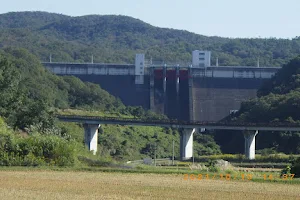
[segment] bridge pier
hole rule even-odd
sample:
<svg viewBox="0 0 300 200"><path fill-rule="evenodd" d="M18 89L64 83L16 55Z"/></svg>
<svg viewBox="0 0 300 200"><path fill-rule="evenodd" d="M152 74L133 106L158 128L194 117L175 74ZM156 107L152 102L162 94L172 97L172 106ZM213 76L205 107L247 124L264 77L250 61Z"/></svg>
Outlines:
<svg viewBox="0 0 300 200"><path fill-rule="evenodd" d="M167 105L168 107L167 102L167 97L168 97L166 93L167 85L167 76L166 78L167 73L166 64L165 65L163 68L163 114L167 113L167 108L168 110Z"/></svg>
<svg viewBox="0 0 300 200"><path fill-rule="evenodd" d="M193 157L193 135L195 131L195 128L184 128L180 136L180 154L181 160L187 160Z"/></svg>
<svg viewBox="0 0 300 200"><path fill-rule="evenodd" d="M166 66L164 66L163 69L163 91L165 95L166 93L166 89L167 77L166 79L167 71Z"/></svg>
<svg viewBox="0 0 300 200"><path fill-rule="evenodd" d="M258 130L254 131L244 131L245 145L245 154L246 158L250 160L254 160L255 158L255 138L258 133Z"/></svg>
<svg viewBox="0 0 300 200"><path fill-rule="evenodd" d="M194 109L194 103L193 88L193 81L191 68L189 68L188 71L188 81L189 97L189 119L190 121L194 121L195 120Z"/></svg>
<svg viewBox="0 0 300 200"><path fill-rule="evenodd" d="M176 67L176 93L178 98L179 94L179 88L180 86L179 87L180 81L180 77L179 79L180 75L179 67Z"/></svg>
<svg viewBox="0 0 300 200"><path fill-rule="evenodd" d="M98 129L100 126L100 124L84 124L84 134L85 144L91 152L92 150L93 152L93 154L96 155L98 142Z"/></svg>
<svg viewBox="0 0 300 200"><path fill-rule="evenodd" d="M155 103L154 90L155 90L154 87L154 68L150 68L150 110L155 111L155 105L154 101Z"/></svg>

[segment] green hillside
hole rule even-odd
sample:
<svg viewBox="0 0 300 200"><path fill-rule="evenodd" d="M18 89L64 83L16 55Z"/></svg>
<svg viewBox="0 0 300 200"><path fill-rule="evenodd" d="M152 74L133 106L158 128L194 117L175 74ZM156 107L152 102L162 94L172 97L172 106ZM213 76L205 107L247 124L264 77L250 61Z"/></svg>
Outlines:
<svg viewBox="0 0 300 200"><path fill-rule="evenodd" d="M155 27L140 20L125 16L105 15L93 15L78 17L73 17L62 15L43 12L15 12L0 15L0 48L9 46L22 47L27 49L32 53L38 56L42 62L49 60L49 55L52 54L53 61L66 61L89 62L93 53L95 62L107 62L130 63L134 63L134 55L137 53L145 53L148 59L152 58L153 61L178 62L191 62L191 52L196 49L212 51L212 64L217 56L221 65L255 65L259 57L261 66L280 66L300 53L300 38L295 38L291 40L285 39L266 38L258 39L233 39L217 37L209 37L192 33L187 31Z"/></svg>

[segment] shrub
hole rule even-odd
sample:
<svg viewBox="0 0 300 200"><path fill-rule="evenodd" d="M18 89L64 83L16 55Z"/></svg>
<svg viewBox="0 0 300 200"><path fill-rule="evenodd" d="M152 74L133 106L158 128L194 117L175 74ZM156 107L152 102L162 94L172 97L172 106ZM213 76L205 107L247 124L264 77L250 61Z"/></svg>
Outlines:
<svg viewBox="0 0 300 200"><path fill-rule="evenodd" d="M219 172L220 170L220 168L216 166L217 162L216 160L209 160L207 165L209 173L210 172Z"/></svg>
<svg viewBox="0 0 300 200"><path fill-rule="evenodd" d="M299 158L293 162L291 168L291 172L290 170L291 174L295 174L295 177L300 177L300 158Z"/></svg>
<svg viewBox="0 0 300 200"><path fill-rule="evenodd" d="M69 141L57 136L45 135L36 134L28 137L23 137L9 133L0 133L0 166L34 166L45 165L68 166L73 166L77 159L76 155L76 151L77 147L75 142Z"/></svg>
<svg viewBox="0 0 300 200"><path fill-rule="evenodd" d="M270 148L265 148L260 150L256 150L256 153L259 154L259 153L263 156L267 156L271 154L276 154L277 153L274 147Z"/></svg>
<svg viewBox="0 0 300 200"><path fill-rule="evenodd" d="M212 159L208 161L208 163L207 167L215 167L217 163L217 161Z"/></svg>
<svg viewBox="0 0 300 200"><path fill-rule="evenodd" d="M224 171L226 172L224 173L229 174L234 174L236 172L232 169L228 169Z"/></svg>
<svg viewBox="0 0 300 200"><path fill-rule="evenodd" d="M244 161L252 163L252 162L259 163L273 162L276 163L288 163L292 161L296 156L294 156L286 155L282 153L279 153L275 154L271 154L266 156L258 155L257 154L255 160L247 160L245 156L241 154L233 155L235 154L224 154L218 155L202 156L195 158L195 161L200 162L208 162L210 159L217 160L221 159L224 160L231 162L244 162Z"/></svg>
<svg viewBox="0 0 300 200"><path fill-rule="evenodd" d="M291 174L291 167L289 166L285 166L287 167L281 170L281 174L280 177L281 177L285 174L289 174L287 175Z"/></svg>
<svg viewBox="0 0 300 200"><path fill-rule="evenodd" d="M115 164L111 158L97 158L99 159L90 158L83 156L79 156L78 159L83 163L87 164L88 166L97 167L104 167L113 166Z"/></svg>
<svg viewBox="0 0 300 200"><path fill-rule="evenodd" d="M220 172L220 169L218 167L214 166L209 166L208 169L209 172L216 172L214 173Z"/></svg>

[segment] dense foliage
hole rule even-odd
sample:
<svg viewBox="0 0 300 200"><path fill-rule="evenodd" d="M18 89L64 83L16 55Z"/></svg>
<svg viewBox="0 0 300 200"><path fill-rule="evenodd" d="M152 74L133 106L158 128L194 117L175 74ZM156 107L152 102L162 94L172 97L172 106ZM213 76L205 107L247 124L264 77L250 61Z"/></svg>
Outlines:
<svg viewBox="0 0 300 200"><path fill-rule="evenodd" d="M54 166L52 165L61 166L73 166L77 160L76 154L78 149L77 145L74 141L63 138L59 136L53 135L42 135L38 133L34 133L29 137L13 134L12 130L8 129L4 122L0 117L0 166L32 166L47 165Z"/></svg>
<svg viewBox="0 0 300 200"><path fill-rule="evenodd" d="M172 144L174 140L175 159L179 159L180 141L180 130L176 129L157 127L135 126L107 125L101 125L99 131L98 140L99 156L104 158L120 160L132 160L144 158L154 158L155 154L157 158L172 158ZM215 142L211 135L203 135L196 132L194 143L194 156L220 154L220 147ZM77 142L82 143L84 139L83 130L83 126L79 126L74 123L60 123L59 125L62 130L63 134L70 134Z"/></svg>
<svg viewBox="0 0 300 200"><path fill-rule="evenodd" d="M296 177L300 178L300 158L299 158L295 160L294 160L292 164L290 172L291 174L295 174L295 178Z"/></svg>
<svg viewBox="0 0 300 200"><path fill-rule="evenodd" d="M190 63L191 59L191 52L196 49L213 51L212 60L218 57L220 65L249 65L254 66L259 58L261 66L280 66L292 58L300 54L300 38L295 38L291 40L285 39L266 38L244 39L233 39L217 37L208 37L191 33L186 31L155 27L136 19L130 17L122 16L104 15L106 16L93 15L78 17L73 17L62 15L43 12L19 12L15 13L9 13L0 15L0 48L11 46L26 48L32 53L38 56L41 61L49 61L49 55L52 54L52 61L63 61L90 62L93 53L95 62L120 62L133 63L135 53L145 53L148 59L152 58L153 61L165 62Z"/></svg>
<svg viewBox="0 0 300 200"><path fill-rule="evenodd" d="M157 158L166 158L172 156L172 141L174 140L176 143L176 157L179 158L179 139L180 137L178 131L169 129L165 129L158 127L140 127L118 126L102 126L100 130L99 138L100 150L100 155L105 157L110 156L116 159L126 159L133 160L137 158L146 157L154 158L156 153Z"/></svg>

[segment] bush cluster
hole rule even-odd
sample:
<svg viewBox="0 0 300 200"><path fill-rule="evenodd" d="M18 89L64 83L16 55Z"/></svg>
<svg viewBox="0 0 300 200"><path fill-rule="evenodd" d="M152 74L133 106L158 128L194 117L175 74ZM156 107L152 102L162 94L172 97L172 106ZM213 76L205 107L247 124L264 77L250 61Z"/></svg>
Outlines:
<svg viewBox="0 0 300 200"><path fill-rule="evenodd" d="M73 166L76 162L77 159L76 154L76 143L71 141L66 140L58 136L48 135L44 135L36 134L31 136L25 137L19 136L12 133L6 133L0 132L0 166L39 166L43 165L52 166Z"/></svg>
<svg viewBox="0 0 300 200"><path fill-rule="evenodd" d="M245 156L241 154L219 154L221 155L217 155L201 156L194 159L198 162L207 162L210 160L216 160L221 159L232 162L245 162L243 161L250 162L257 162L262 163L262 162L266 163L270 162L279 163L290 163L292 158L294 158L294 156L283 154L279 154L261 155L256 155L256 156L255 160L251 161L247 160Z"/></svg>
<svg viewBox="0 0 300 200"><path fill-rule="evenodd" d="M300 158L296 159L295 161L293 161L290 172L291 174L295 174L295 177L300 177Z"/></svg>

